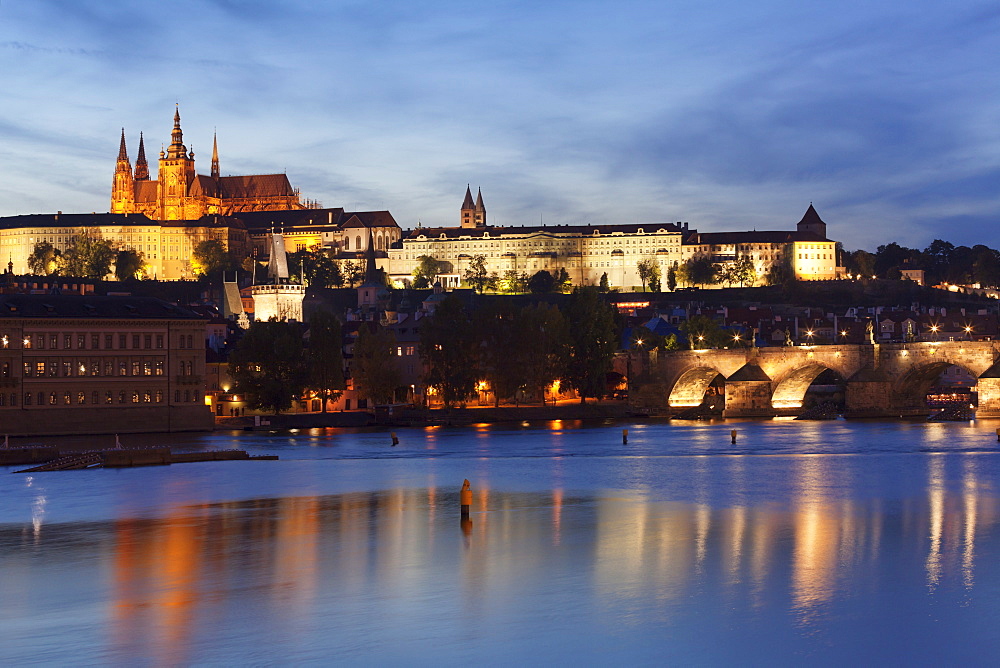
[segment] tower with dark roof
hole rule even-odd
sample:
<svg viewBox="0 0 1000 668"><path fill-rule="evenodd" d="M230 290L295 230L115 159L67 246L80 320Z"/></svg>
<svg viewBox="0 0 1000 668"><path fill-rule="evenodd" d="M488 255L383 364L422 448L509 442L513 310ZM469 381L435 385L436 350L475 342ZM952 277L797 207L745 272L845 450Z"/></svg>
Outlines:
<svg viewBox="0 0 1000 668"><path fill-rule="evenodd" d="M481 228L486 226L486 211L481 192L481 188L479 188L477 194L474 211L475 226Z"/></svg>
<svg viewBox="0 0 1000 668"><path fill-rule="evenodd" d="M183 134L180 123L179 106L175 111L172 140L165 153L161 151L158 170L158 206L157 219L162 220L181 220L200 217L200 212L196 216L194 211L188 212L185 206L189 187L195 176L193 150L189 153L183 142Z"/></svg>
<svg viewBox="0 0 1000 668"><path fill-rule="evenodd" d="M462 228L472 228L476 227L475 215L476 211L476 207L471 194L471 185L467 185L467 191L461 208L460 219Z"/></svg>
<svg viewBox="0 0 1000 668"><path fill-rule="evenodd" d="M811 202L802 219L797 224L797 232L809 232L817 234L823 239L827 239L826 224L819 216Z"/></svg>
<svg viewBox="0 0 1000 668"><path fill-rule="evenodd" d="M213 149L211 167L211 177L217 180L220 176L220 170L218 153L217 142L217 137L215 133L213 133Z"/></svg>
<svg viewBox="0 0 1000 668"><path fill-rule="evenodd" d="M112 193L112 212L124 212L134 203L133 173L127 151L123 127L121 135L120 146L113 180Z"/></svg>

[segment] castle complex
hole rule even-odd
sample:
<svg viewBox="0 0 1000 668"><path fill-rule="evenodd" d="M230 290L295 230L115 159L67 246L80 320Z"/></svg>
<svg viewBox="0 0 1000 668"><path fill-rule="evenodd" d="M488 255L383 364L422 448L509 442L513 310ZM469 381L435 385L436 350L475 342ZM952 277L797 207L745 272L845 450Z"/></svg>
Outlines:
<svg viewBox="0 0 1000 668"><path fill-rule="evenodd" d="M141 133L134 172L126 148L123 128L111 195L111 213L141 213L154 220L195 220L207 215L229 215L246 212L302 209L298 191L292 188L286 174L275 174L240 176L221 176L217 142L213 136L213 151L210 175L197 174L195 170L195 155L184 146L179 109L175 111L171 142L166 151L161 151L156 178L151 179Z"/></svg>

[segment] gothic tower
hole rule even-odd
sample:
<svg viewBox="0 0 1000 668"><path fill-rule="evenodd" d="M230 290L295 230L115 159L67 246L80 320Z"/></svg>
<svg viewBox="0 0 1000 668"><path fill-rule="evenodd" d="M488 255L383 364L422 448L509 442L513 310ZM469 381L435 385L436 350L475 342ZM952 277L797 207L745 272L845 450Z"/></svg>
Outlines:
<svg viewBox="0 0 1000 668"><path fill-rule="evenodd" d="M462 205L460 219L462 228L472 228L476 227L475 214L475 205L472 198L471 191L471 186L467 186L467 190L464 201Z"/></svg>
<svg viewBox="0 0 1000 668"><path fill-rule="evenodd" d="M134 180L137 181L146 181L150 180L148 165L145 153L143 135L140 131L140 137Z"/></svg>
<svg viewBox="0 0 1000 668"><path fill-rule="evenodd" d="M475 226L478 227L486 227L486 210L482 198L481 189L479 187L475 204L474 214Z"/></svg>
<svg viewBox="0 0 1000 668"><path fill-rule="evenodd" d="M119 154L117 160L113 182L111 208L111 213L130 213L134 202L134 194L132 168L128 157L125 140L124 129L122 129Z"/></svg>
<svg viewBox="0 0 1000 668"><path fill-rule="evenodd" d="M217 138L215 133L213 133L213 149L211 165L211 177L217 180L220 176L220 171L217 144Z"/></svg>
<svg viewBox="0 0 1000 668"><path fill-rule="evenodd" d="M195 175L193 150L189 153L184 145L178 108L175 112L171 143L165 153L161 150L158 173L158 194L159 210L157 216L159 220L181 220L191 218L197 218L201 215L200 211L185 212L185 200L187 199L188 189Z"/></svg>

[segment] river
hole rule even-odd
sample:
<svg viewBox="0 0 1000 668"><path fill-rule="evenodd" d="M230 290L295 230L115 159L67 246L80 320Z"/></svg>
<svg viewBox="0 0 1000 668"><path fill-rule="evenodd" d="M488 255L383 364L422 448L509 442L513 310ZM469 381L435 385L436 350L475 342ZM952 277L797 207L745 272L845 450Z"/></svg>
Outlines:
<svg viewBox="0 0 1000 668"><path fill-rule="evenodd" d="M705 423L609 423L551 422L396 430L400 443L393 448L388 431L335 429L277 433L239 432L122 437L126 445L151 444L193 450L239 447L253 454L278 454L279 461L237 461L29 474L0 471L0 664L148 665L383 664L423 665L610 664L992 664L1000 647L1000 455L994 423L804 422L776 420ZM460 523L458 489L467 477L474 493L469 522Z"/></svg>

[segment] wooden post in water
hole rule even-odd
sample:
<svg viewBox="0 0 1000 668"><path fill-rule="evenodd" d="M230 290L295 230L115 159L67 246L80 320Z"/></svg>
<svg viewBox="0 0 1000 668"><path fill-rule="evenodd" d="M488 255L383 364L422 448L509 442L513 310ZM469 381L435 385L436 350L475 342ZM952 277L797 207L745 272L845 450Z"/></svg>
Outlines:
<svg viewBox="0 0 1000 668"><path fill-rule="evenodd" d="M737 431L738 430L735 429L731 430L731 440L732 444L736 444L737 440Z"/></svg>
<svg viewBox="0 0 1000 668"><path fill-rule="evenodd" d="M626 428L622 430L622 441L623 445L627 445L628 441L628 429Z"/></svg>
<svg viewBox="0 0 1000 668"><path fill-rule="evenodd" d="M399 440L395 432L391 432L391 436L392 444L393 447L397 446L399 442Z"/></svg>
<svg viewBox="0 0 1000 668"><path fill-rule="evenodd" d="M465 478L460 493L461 519L465 521L469 520L470 508L472 500L472 494L470 482Z"/></svg>

